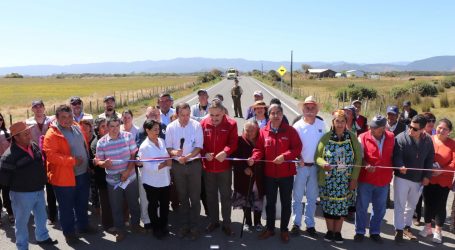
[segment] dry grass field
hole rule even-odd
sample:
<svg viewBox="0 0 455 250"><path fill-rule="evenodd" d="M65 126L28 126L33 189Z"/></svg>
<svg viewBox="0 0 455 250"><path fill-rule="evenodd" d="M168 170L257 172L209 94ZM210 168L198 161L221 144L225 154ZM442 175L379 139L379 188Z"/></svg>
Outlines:
<svg viewBox="0 0 455 250"><path fill-rule="evenodd" d="M198 76L134 76L129 77L100 77L72 78L58 79L54 77L38 77L18 79L0 79L0 112L8 119L7 115L11 114L14 121L26 118L32 100L38 99L42 99L45 103L48 112L52 112L54 105L58 105L63 103L67 103L71 96L80 96L84 101L86 112L89 108L90 101L92 104L92 109L95 111L98 105L100 109L102 105L102 98L107 95L115 95L118 101L127 102L128 100L132 103L149 96L155 95L169 88L173 87L181 89L191 89Z"/></svg>

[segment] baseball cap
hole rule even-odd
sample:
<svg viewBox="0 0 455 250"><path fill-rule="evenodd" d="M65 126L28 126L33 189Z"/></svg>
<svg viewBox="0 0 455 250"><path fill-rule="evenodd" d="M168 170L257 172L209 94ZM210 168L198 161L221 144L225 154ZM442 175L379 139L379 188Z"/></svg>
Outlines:
<svg viewBox="0 0 455 250"><path fill-rule="evenodd" d="M253 95L256 96L263 96L263 95L262 91L258 90L254 91Z"/></svg>
<svg viewBox="0 0 455 250"><path fill-rule="evenodd" d="M409 101L404 101L403 104L403 106L411 106L411 102Z"/></svg>
<svg viewBox="0 0 455 250"><path fill-rule="evenodd" d="M359 104L363 103L361 101L357 99L357 100L352 101L351 105L353 105L357 103L361 103Z"/></svg>
<svg viewBox="0 0 455 250"><path fill-rule="evenodd" d="M107 102L109 100L113 100L115 103L115 97L113 96L106 96L105 98L104 96L104 101L102 102Z"/></svg>
<svg viewBox="0 0 455 250"><path fill-rule="evenodd" d="M399 110L397 106L393 105L394 106L388 106L387 109L387 114L391 113L397 115L399 112Z"/></svg>
<svg viewBox="0 0 455 250"><path fill-rule="evenodd" d="M205 89L200 89L197 91L197 95L199 95L203 93L208 94L207 90Z"/></svg>
<svg viewBox="0 0 455 250"><path fill-rule="evenodd" d="M384 127L386 125L387 121L385 117L381 115L377 115L373 117L373 118L369 123L370 128L375 128Z"/></svg>
<svg viewBox="0 0 455 250"><path fill-rule="evenodd" d="M32 107L35 107L37 105L43 105L44 107L44 104L42 100L40 99L38 100L36 100L32 101Z"/></svg>
<svg viewBox="0 0 455 250"><path fill-rule="evenodd" d="M350 110L354 116L356 112L356 108L354 106L350 105L348 106L346 106L342 109L345 110Z"/></svg>
<svg viewBox="0 0 455 250"><path fill-rule="evenodd" d="M77 104L82 103L82 101L80 97L76 96L72 97L71 96L70 103L71 104Z"/></svg>

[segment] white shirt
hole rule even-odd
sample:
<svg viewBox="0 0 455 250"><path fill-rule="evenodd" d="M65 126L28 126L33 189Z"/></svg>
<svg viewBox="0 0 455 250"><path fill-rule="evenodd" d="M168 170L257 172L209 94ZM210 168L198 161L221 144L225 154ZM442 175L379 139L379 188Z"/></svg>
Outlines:
<svg viewBox="0 0 455 250"><path fill-rule="evenodd" d="M313 163L316 150L319 142L322 136L327 132L326 129L325 122L321 120L316 118L314 124L309 124L304 122L303 118L296 122L293 126L299 134L300 139L302 143L302 149L301 156L305 163Z"/></svg>
<svg viewBox="0 0 455 250"><path fill-rule="evenodd" d="M165 140L166 144L166 148L170 148L176 150L180 149L181 138L184 138L183 151L183 155L189 154L196 148L203 148L203 135L202 128L199 122L192 119L189 120L188 124L184 127L182 127L178 119L169 124L166 129L166 138ZM199 154L194 157L201 156Z"/></svg>
<svg viewBox="0 0 455 250"><path fill-rule="evenodd" d="M155 187L165 187L170 185L171 178L170 177L170 165L158 170L158 167L161 162L159 161L155 161L153 162L143 162L143 166L141 169L140 167L142 182L150 186ZM164 140L158 137L158 141L159 147L154 143L147 137L141 145L137 155L142 159L162 157L170 157L166 149Z"/></svg>
<svg viewBox="0 0 455 250"><path fill-rule="evenodd" d="M171 121L171 116L175 113L175 109L174 108L170 108L167 114L163 114L161 110L160 111L161 122L167 126Z"/></svg>

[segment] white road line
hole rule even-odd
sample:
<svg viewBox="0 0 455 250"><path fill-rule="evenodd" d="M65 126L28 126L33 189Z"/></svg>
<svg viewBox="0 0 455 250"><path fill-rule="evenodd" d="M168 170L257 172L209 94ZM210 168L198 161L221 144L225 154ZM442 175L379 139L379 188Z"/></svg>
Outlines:
<svg viewBox="0 0 455 250"><path fill-rule="evenodd" d="M262 83L259 83L261 82L253 78L251 78L257 85L263 89L268 93L274 97L277 98L277 96L275 95L262 85ZM283 105L285 106L298 116L301 114L295 110L287 104L282 100L280 100L282 104Z"/></svg>

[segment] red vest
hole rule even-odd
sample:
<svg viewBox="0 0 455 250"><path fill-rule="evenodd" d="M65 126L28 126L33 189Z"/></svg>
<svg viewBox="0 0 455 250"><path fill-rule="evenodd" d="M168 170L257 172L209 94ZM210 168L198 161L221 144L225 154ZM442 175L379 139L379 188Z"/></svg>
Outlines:
<svg viewBox="0 0 455 250"><path fill-rule="evenodd" d="M371 135L371 131L369 131L364 133L359 136L361 144L362 144L364 153L363 156L364 162L373 166L385 166L392 167L392 160L394 145L394 133L385 130L385 137L382 150L382 156L380 156L379 148L376 142L376 139ZM358 180L359 182L368 183L377 186L384 186L389 184L392 178L393 170L391 169L380 168L376 168L373 173L367 172L365 168L362 168Z"/></svg>

